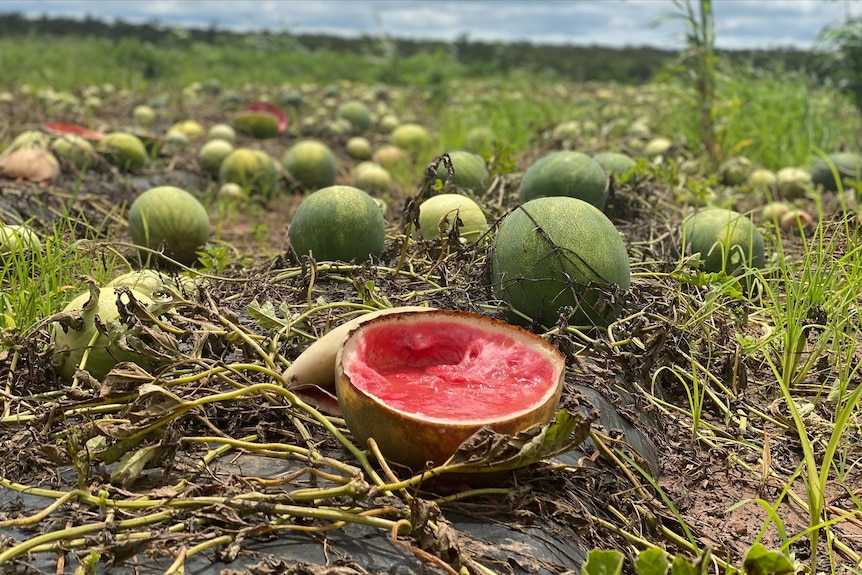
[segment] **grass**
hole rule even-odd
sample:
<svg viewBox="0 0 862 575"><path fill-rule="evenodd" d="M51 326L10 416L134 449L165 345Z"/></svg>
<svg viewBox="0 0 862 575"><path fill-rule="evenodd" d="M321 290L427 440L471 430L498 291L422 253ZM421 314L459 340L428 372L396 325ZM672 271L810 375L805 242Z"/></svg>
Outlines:
<svg viewBox="0 0 862 575"><path fill-rule="evenodd" d="M40 234L42 249L32 250L22 246L4 255L0 261L0 283L3 287L2 298L2 310L7 328L15 328L22 336L26 336L46 318L59 311L65 303L86 288L83 278L90 277L99 282L104 282L111 278L114 271L122 266L124 259L107 244L81 233L80 224L74 225L69 217L60 219ZM72 237L80 238L70 243Z"/></svg>
<svg viewBox="0 0 862 575"><path fill-rule="evenodd" d="M821 212L821 222L810 241L804 245L804 255L798 263L785 255L779 242L779 267L774 277L763 278L765 307L774 330L765 343L763 357L774 375L803 451L802 477L805 483L809 520L812 563L816 563L821 530L826 534L830 566L837 570L833 554L833 536L824 516L827 492L837 459L847 460L855 449L846 443L845 438L853 423L859 420L862 385L853 384L862 368L862 359L858 355L862 332L859 320L860 304L859 286L862 282L862 248L859 244L858 231L851 231L849 224L839 226L837 231L826 229ZM834 416L827 431L811 431L811 418L806 419L797 390L804 381L809 380L824 358L830 366L817 376L820 387L814 390L814 402L833 396L830 406ZM862 513L858 499L855 514Z"/></svg>
<svg viewBox="0 0 862 575"><path fill-rule="evenodd" d="M775 498L741 499L736 505L757 504L768 513L752 544L759 542L770 525L777 527L787 556L794 541L808 540L808 569L817 571L824 548L833 574L843 569L838 554L858 562L858 551L835 534L841 522L862 517L862 501L849 480L860 470L859 445L849 441L860 420L860 369L862 257L859 233L849 218L837 225L818 203L819 225L803 244L773 230L766 235L772 255L766 268L737 277L696 272L689 261L637 260L636 277L661 283L668 304L643 308L613 327L623 333L637 320L674 334L677 357L651 370L639 394L663 417L685 430L690 450L726 450L727 461L763 483L777 479L783 487ZM705 111L680 105L699 92L677 78L653 84L633 93L616 86L575 86L519 75L478 82L460 77L460 70L441 74L452 64L443 53L400 60L394 73L383 63L359 56L289 51L274 55L272 47L250 45L230 51L149 47L125 42L112 51L103 40L49 40L36 51L33 43L0 42L0 84L30 84L34 93L41 87L78 91L84 86L109 82L145 94L177 91L200 78L199 68L228 87L282 85L288 76L291 84L386 78L416 83L391 105L396 115L421 119L434 128L436 153L461 146L470 127L488 126L497 138L493 174L516 183L518 172L546 150L562 144L549 136L560 123L576 122L566 145L592 153L631 146L627 126L646 115L655 129L682 147L700 140ZM756 74L752 69L728 69L717 63L710 119L715 120L717 153L723 157L740 154L769 169L809 164L816 150L859 149L862 122L847 101L832 91L814 86L802 73ZM129 265L112 246L119 235L102 221L89 225L67 212L40 228L44 248L29 255L19 251L3 258L0 268L4 327L26 338L84 287L85 275L102 283ZM643 171L652 192L672 196L681 183L677 160L686 160L685 153ZM217 239L203 253L203 271L221 276L241 256ZM748 384L759 395L776 399L784 418L748 401L741 388L740 362L761 367ZM773 443L798 444L801 455L797 468L783 476L771 463ZM618 352L644 345L634 330L618 342L609 334L592 334L585 347L610 341L609 348ZM665 214L658 204L650 206L668 229L653 244L667 242L686 207L677 205ZM686 183L705 203L719 191L713 173ZM788 531L785 502L790 501L805 508L807 529ZM423 166L413 166L395 174L406 195L416 188ZM245 206L216 207L217 226L244 214ZM682 511L672 510L695 551L700 549ZM838 513L827 495L838 492L850 504ZM679 403L660 397L662 388L681 390ZM145 79L141 61L160 70L158 78ZM658 481L649 482L665 501L672 502ZM804 498L793 490L799 480L804 486ZM502 207L502 196L487 199ZM258 66L265 53L267 67ZM311 284L306 293L311 308Z"/></svg>

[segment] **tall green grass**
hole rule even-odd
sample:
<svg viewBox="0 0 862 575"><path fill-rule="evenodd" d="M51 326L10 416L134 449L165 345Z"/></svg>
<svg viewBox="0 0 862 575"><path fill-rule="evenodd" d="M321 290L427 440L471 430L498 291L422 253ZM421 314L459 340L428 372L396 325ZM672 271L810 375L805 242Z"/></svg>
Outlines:
<svg viewBox="0 0 862 575"><path fill-rule="evenodd" d="M715 108L717 137L720 157L725 158L737 155L745 156L759 166L774 170L792 166L809 166L814 158L814 150L859 149L862 123L852 103L845 97L832 90L818 87L804 72L757 72L748 66L724 70L718 75ZM661 112L661 123L671 135L689 142L698 140L699 116L692 111L683 108ZM663 84L673 93L691 97L693 89L677 78Z"/></svg>
<svg viewBox="0 0 862 575"><path fill-rule="evenodd" d="M151 87L169 88L209 79L219 80L225 87L234 88L250 83L278 86L285 84L322 83L347 80L372 84L378 82L402 85L427 85L444 78L448 80L464 76L465 70L450 52L421 53L408 57L391 56L384 58L361 54L339 53L324 50L308 51L296 45L284 45L252 35L228 45L218 46L203 43L155 45L132 39L117 41L93 38L42 37L22 39L0 39L0 86L30 85L65 90L91 84L111 83L118 87L144 91Z"/></svg>

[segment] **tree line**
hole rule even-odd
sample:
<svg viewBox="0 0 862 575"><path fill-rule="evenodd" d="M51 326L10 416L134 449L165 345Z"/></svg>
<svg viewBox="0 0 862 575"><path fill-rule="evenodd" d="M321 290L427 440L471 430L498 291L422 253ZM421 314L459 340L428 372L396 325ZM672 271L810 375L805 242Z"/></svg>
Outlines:
<svg viewBox="0 0 862 575"><path fill-rule="evenodd" d="M118 41L134 39L155 46L175 47L183 45L208 44L223 46L239 43L248 46L250 38L263 49L344 52L381 58L392 57L406 58L419 54L445 52L465 68L469 74L479 77L510 72L515 70L548 75L572 81L614 81L627 84L639 84L647 82L679 56L678 52L649 47L610 48L601 46L547 45L521 41L508 43L473 41L465 34L450 42L368 35L349 37L315 34L294 34L284 31L263 31L251 33L240 33L219 29L215 24L202 28L177 28L167 26L157 21L131 23L120 20L109 22L88 15L82 19L43 16L38 18L29 18L17 13L0 14L0 38L49 36L94 37ZM732 63L743 64L755 69L806 70L816 74L818 61L814 53L794 49L719 51L718 56Z"/></svg>

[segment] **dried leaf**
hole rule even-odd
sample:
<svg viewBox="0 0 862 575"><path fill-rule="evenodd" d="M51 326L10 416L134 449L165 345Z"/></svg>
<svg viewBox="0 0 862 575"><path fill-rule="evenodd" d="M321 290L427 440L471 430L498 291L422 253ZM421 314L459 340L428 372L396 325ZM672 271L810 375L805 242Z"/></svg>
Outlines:
<svg viewBox="0 0 862 575"><path fill-rule="evenodd" d="M138 389L144 384L151 383L155 378L137 364L132 362L121 362L116 365L105 377L103 381L99 384L99 398L105 398L125 395Z"/></svg>
<svg viewBox="0 0 862 575"><path fill-rule="evenodd" d="M132 423L147 422L166 418L174 415L186 405L182 399L161 386L150 383L139 386L139 397L130 405L129 419Z"/></svg>
<svg viewBox="0 0 862 575"><path fill-rule="evenodd" d="M513 469L536 463L572 450L585 441L589 435L591 423L597 418L598 414L594 412L587 416L565 410L559 410L554 421L545 425L535 425L514 435L501 434L485 427L476 432L462 444L447 464L456 467L458 471L491 469L500 470Z"/></svg>

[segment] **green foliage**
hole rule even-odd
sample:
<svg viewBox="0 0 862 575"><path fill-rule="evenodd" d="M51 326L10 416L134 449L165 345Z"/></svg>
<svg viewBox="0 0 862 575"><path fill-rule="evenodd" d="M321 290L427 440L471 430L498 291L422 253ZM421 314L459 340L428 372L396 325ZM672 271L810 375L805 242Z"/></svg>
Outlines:
<svg viewBox="0 0 862 575"><path fill-rule="evenodd" d="M406 85L441 86L461 77L484 78L517 76L526 73L550 80L603 81L637 84L648 82L677 55L671 51L645 47L616 49L593 46L586 47L470 41L466 35L451 43L414 39L344 38L314 34L294 35L287 32L265 32L241 34L215 29L177 29L153 23L104 22L96 19L42 18L33 21L16 14L1 14L0 19L0 85L48 83L55 89L68 89L80 84L112 82L123 87L142 88L153 82L177 86L199 80L199 70L207 70L207 76L218 79L227 87L236 87L248 81L278 85L288 78L293 82L327 82L345 79ZM777 63L788 69L806 68L814 57L803 51L776 50L721 53L728 60L748 60L765 69Z"/></svg>
<svg viewBox="0 0 862 575"><path fill-rule="evenodd" d="M862 111L862 18L848 18L842 25L831 29L826 29L820 33L820 41L822 45L822 58L820 63L825 73L835 82L838 87L852 99L858 109Z"/></svg>
<svg viewBox="0 0 862 575"><path fill-rule="evenodd" d="M658 548L649 548L639 553L635 561L635 572L640 575L701 575L707 571L711 563L711 553L707 550L693 561L680 555L669 560L667 553ZM793 562L785 555L779 552L767 550L761 543L755 543L746 554L741 572L747 575L783 575L794 572ZM593 549L588 554L588 559L582 569L582 575L622 575L624 564L624 556L620 551ZM728 566L726 573L735 575L741 571Z"/></svg>
<svg viewBox="0 0 862 575"><path fill-rule="evenodd" d="M712 168L716 168L721 160L717 139L715 106L716 92L716 69L714 16L711 0L697 0L697 11L692 0L672 0L678 12L669 18L682 20L687 28L686 49L682 51L677 61L665 71L672 75L681 75L694 89L688 93L690 97L689 105L694 108L697 118L696 139Z"/></svg>

